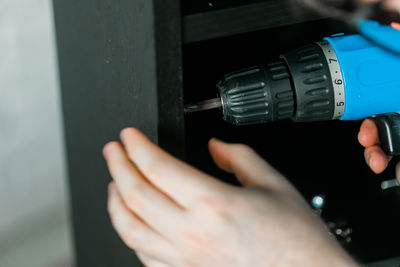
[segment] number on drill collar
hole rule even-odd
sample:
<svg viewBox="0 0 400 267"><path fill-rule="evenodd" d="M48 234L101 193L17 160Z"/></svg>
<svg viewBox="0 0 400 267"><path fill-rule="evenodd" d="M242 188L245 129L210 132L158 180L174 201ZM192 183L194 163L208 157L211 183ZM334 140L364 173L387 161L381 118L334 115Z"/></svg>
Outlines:
<svg viewBox="0 0 400 267"><path fill-rule="evenodd" d="M334 97L335 101L334 110L334 114L333 119L337 119L341 118L344 114L345 108L345 89L343 77L339 61L335 51L331 44L328 41L324 40L317 43L322 49L327 60L328 65L332 79L332 82L334 90Z"/></svg>

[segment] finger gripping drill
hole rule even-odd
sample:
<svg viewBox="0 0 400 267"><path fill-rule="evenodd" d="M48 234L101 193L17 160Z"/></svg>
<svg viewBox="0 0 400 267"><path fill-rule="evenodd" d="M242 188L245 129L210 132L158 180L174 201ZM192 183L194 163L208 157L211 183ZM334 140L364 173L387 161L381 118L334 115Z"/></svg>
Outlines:
<svg viewBox="0 0 400 267"><path fill-rule="evenodd" d="M370 117L374 119L378 126L381 144L386 153L392 155L400 155L400 55L376 45L360 35L336 35L280 56L276 62L243 70L225 75L217 85L220 98L185 107L187 112L202 110L210 108L221 107L224 120L235 125L246 125L264 123L287 119L291 119L295 122L323 121L336 119L345 120L357 120Z"/></svg>

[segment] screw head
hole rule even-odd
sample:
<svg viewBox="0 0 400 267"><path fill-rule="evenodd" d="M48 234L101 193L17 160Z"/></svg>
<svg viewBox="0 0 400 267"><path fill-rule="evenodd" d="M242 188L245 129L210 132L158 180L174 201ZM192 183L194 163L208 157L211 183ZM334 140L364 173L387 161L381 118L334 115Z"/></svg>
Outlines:
<svg viewBox="0 0 400 267"><path fill-rule="evenodd" d="M323 195L316 195L312 198L311 203L312 207L316 209L322 209L325 205L325 196Z"/></svg>

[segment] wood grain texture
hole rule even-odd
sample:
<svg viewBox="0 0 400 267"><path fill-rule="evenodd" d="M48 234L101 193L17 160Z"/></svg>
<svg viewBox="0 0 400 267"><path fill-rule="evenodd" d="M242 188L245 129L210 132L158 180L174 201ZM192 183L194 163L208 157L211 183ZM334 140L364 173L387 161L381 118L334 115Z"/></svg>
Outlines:
<svg viewBox="0 0 400 267"><path fill-rule="evenodd" d="M183 126L180 53L180 20L179 1L141 0L54 0L65 126L76 251L78 265L86 267L117 266L142 266L133 254L119 239L112 228L106 211L107 185L110 179L102 154L102 148L107 141L118 140L120 129L132 125L142 130L154 141L167 148L175 155L182 156Z"/></svg>

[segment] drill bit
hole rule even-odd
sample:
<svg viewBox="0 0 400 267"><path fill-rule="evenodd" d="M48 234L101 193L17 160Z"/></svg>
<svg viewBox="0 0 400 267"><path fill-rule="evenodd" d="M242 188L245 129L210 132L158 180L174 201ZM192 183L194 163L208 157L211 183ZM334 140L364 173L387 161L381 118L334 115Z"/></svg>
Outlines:
<svg viewBox="0 0 400 267"><path fill-rule="evenodd" d="M215 98L208 100L199 102L194 104L186 105L183 112L188 113L203 111L222 107L222 103L220 98Z"/></svg>

